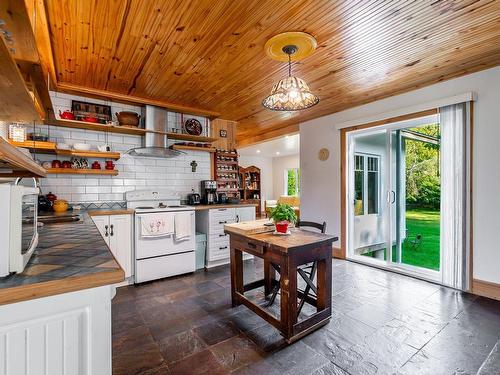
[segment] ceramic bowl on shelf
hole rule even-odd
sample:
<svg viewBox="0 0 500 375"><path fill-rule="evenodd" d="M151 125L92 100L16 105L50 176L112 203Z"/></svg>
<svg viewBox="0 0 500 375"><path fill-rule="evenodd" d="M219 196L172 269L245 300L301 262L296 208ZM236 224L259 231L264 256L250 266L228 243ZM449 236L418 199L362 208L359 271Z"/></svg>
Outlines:
<svg viewBox="0 0 500 375"><path fill-rule="evenodd" d="M91 145L90 144L80 143L74 143L73 146L74 150L81 151L89 151L91 149Z"/></svg>

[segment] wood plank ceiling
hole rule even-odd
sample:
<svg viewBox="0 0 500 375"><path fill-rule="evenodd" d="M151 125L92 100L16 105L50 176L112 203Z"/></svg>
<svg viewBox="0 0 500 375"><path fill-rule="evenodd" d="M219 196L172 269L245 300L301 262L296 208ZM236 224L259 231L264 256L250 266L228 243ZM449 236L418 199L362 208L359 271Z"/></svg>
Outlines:
<svg viewBox="0 0 500 375"><path fill-rule="evenodd" d="M444 80L500 64L500 0L397 0L391 1L346 0L342 1L320 0L292 1L268 0L166 0L162 1L134 0L46 0L46 5L58 84L103 90L212 110L220 113L222 118L238 121L238 140L260 134ZM267 58L262 47L271 36L286 31L302 31L312 34L318 41L318 48L312 56L294 64L293 72L307 82L313 92L320 96L321 103L310 109L293 113L274 112L261 107L261 101L269 92L273 83L286 75L286 65Z"/></svg>

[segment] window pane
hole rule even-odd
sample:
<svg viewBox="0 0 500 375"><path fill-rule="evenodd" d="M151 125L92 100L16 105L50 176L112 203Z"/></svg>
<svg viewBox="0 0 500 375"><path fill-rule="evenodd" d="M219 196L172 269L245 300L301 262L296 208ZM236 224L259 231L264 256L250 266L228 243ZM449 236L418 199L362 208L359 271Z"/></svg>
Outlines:
<svg viewBox="0 0 500 375"><path fill-rule="evenodd" d="M378 213L379 187L378 163L379 159L372 157L368 157L367 188L367 194L368 214L374 214Z"/></svg>
<svg viewBox="0 0 500 375"><path fill-rule="evenodd" d="M287 195L290 196L294 196L296 193L296 189L297 183L295 171L294 169L288 169L287 172Z"/></svg>
<svg viewBox="0 0 500 375"><path fill-rule="evenodd" d="M355 195L354 202L355 206L354 211L355 215L363 215L364 213L364 156L360 155L355 155Z"/></svg>

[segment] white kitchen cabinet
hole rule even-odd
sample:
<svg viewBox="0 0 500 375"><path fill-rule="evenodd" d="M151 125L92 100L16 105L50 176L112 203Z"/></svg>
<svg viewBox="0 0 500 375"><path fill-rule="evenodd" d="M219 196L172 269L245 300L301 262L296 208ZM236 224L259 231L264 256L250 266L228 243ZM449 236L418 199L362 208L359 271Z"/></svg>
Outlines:
<svg viewBox="0 0 500 375"><path fill-rule="evenodd" d="M236 211L236 222L251 221L252 221L256 219L256 214L255 207L251 206L252 207L240 207L235 209Z"/></svg>
<svg viewBox="0 0 500 375"><path fill-rule="evenodd" d="M56 375L111 375L112 367L111 300L115 293L115 286L108 285L15 303L0 306L0 375L28 375L33 374Z"/></svg>
<svg viewBox="0 0 500 375"><path fill-rule="evenodd" d="M104 239L108 245L112 253L124 271L126 279L127 278L133 275L132 269L133 247L133 236L132 215L104 215L100 216L92 216L92 219Z"/></svg>
<svg viewBox="0 0 500 375"><path fill-rule="evenodd" d="M205 210L196 211L196 231L207 234L206 259L205 264L207 268L229 263L230 251L229 235L224 234L224 225L244 221L255 220L255 206L248 207L226 208L216 208ZM244 254L245 260L253 257L248 254Z"/></svg>

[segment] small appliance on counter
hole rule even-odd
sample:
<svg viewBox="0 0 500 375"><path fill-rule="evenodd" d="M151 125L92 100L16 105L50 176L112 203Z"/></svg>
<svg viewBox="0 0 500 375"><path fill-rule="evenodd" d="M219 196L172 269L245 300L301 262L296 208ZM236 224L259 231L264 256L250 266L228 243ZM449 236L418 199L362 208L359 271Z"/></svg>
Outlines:
<svg viewBox="0 0 500 375"><path fill-rule="evenodd" d="M218 203L221 204L227 204L228 202L228 197L226 193L219 193L218 196Z"/></svg>
<svg viewBox="0 0 500 375"><path fill-rule="evenodd" d="M0 214L0 237L2 240L2 246L0 246L0 277L4 277L12 273L21 273L24 269L34 251L38 243L38 209L39 189L36 179L32 178L36 186L32 187L22 186L19 183L21 179L17 179L14 185L5 183L0 185Z"/></svg>
<svg viewBox="0 0 500 375"><path fill-rule="evenodd" d="M191 192L188 196L188 204L191 205L198 205L201 203L201 199L200 194L194 192L194 190L192 190L192 194Z"/></svg>
<svg viewBox="0 0 500 375"><path fill-rule="evenodd" d="M201 182L202 202L205 204L213 204L217 203L218 199L217 198L217 182L213 180L203 180Z"/></svg>

